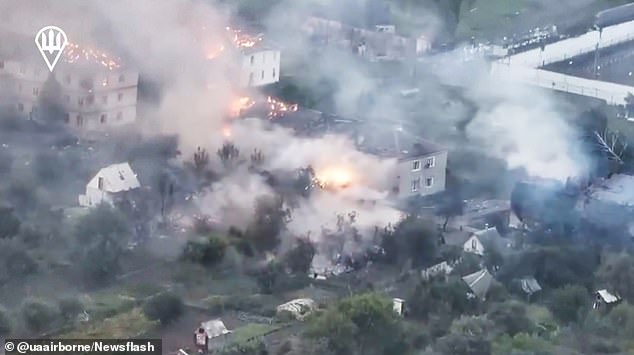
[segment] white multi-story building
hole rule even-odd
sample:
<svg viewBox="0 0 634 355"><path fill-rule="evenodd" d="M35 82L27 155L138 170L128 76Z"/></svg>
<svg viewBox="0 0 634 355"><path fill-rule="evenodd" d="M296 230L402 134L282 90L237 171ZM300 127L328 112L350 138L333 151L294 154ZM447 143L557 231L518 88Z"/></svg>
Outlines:
<svg viewBox="0 0 634 355"><path fill-rule="evenodd" d="M49 79L55 80L59 85L60 90L54 94L65 113L64 122L71 127L80 131L94 131L136 122L136 113L138 72L129 69L111 68L95 63L88 65L84 63L70 63L60 62L51 74L44 64L43 60L38 61L4 60L0 57L0 110L20 118L38 119L41 96Z"/></svg>
<svg viewBox="0 0 634 355"><path fill-rule="evenodd" d="M138 73L132 70L121 69L109 70L105 68L95 72L88 72L84 74L80 71L75 71L72 64L68 64L54 72L55 77L63 89L62 100L66 111L64 121L67 125L80 130L92 131L99 130L103 127L114 127L134 123L136 119L137 87L138 83Z"/></svg>
<svg viewBox="0 0 634 355"><path fill-rule="evenodd" d="M241 72L240 82L243 87L255 87L262 86L278 82L280 77L280 51L269 47L254 47L242 49Z"/></svg>

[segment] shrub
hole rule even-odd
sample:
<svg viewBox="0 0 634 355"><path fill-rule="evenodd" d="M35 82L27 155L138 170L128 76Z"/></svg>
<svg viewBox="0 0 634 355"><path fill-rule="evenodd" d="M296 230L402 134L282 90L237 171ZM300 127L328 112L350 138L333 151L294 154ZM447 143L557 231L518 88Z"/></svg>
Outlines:
<svg viewBox="0 0 634 355"><path fill-rule="evenodd" d="M212 266L218 264L223 260L228 244L226 240L222 237L216 236L211 236L203 240L189 241L186 245L183 252L183 258L189 261L207 266Z"/></svg>
<svg viewBox="0 0 634 355"><path fill-rule="evenodd" d="M79 313L83 310L83 304L76 298L73 297L63 298L63 299L59 300L58 305L59 312L63 319L67 321L71 321L75 319Z"/></svg>
<svg viewBox="0 0 634 355"><path fill-rule="evenodd" d="M12 320L8 312L5 308L0 306L0 336L5 336L11 333L13 327L12 326Z"/></svg>
<svg viewBox="0 0 634 355"><path fill-rule="evenodd" d="M34 332L41 332L49 328L58 320L59 314L56 308L42 301L33 299L28 299L23 304L21 310L22 316L28 329Z"/></svg>
<svg viewBox="0 0 634 355"><path fill-rule="evenodd" d="M162 324L168 324L177 319L184 313L184 303L180 297L172 293L163 293L149 299L144 306L143 309L144 314L151 320L158 320Z"/></svg>

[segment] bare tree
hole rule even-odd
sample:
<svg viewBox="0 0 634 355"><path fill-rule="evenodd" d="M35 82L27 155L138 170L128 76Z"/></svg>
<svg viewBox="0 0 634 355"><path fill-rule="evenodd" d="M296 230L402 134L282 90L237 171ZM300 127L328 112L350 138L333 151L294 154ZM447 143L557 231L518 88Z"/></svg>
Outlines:
<svg viewBox="0 0 634 355"><path fill-rule="evenodd" d="M594 133L598 144L602 151L603 151L607 154L609 159L616 162L620 164L624 164L623 157L626 151L628 144L620 140L618 135L610 132L606 129L602 134L596 131Z"/></svg>
<svg viewBox="0 0 634 355"><path fill-rule="evenodd" d="M217 152L218 156L224 165L228 165L239 157L239 150L234 144L230 142L226 142Z"/></svg>
<svg viewBox="0 0 634 355"><path fill-rule="evenodd" d="M205 170L205 169L208 165L209 161L209 156L206 150L200 147L198 147L196 152L194 154L194 164L195 170L199 173L200 173Z"/></svg>
<svg viewBox="0 0 634 355"><path fill-rule="evenodd" d="M260 166L264 160L264 156L261 150L257 149L254 149L253 153L252 153L250 158L251 162L251 166L254 167Z"/></svg>

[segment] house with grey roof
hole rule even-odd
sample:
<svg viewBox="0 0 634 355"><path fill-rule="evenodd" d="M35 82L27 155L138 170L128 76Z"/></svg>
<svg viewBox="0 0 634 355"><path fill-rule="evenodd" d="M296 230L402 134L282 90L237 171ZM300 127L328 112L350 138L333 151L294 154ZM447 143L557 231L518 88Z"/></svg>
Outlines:
<svg viewBox="0 0 634 355"><path fill-rule="evenodd" d="M493 276L485 269L476 272L462 277L463 280L467 285L471 291L472 294L480 299L484 300L494 280Z"/></svg>
<svg viewBox="0 0 634 355"><path fill-rule="evenodd" d="M520 290L526 295L529 302L532 295L542 290L542 287L534 277L525 277L518 280L517 281Z"/></svg>
<svg viewBox="0 0 634 355"><path fill-rule="evenodd" d="M447 232L443 233L442 240L444 244L449 245L460 247L464 252L471 253L482 256L484 255L485 248L477 235L471 231L469 231L462 229L464 230L459 230Z"/></svg>
<svg viewBox="0 0 634 355"><path fill-rule="evenodd" d="M617 304L621 301L621 297L612 293L605 289L595 291L595 300L593 303L593 309L603 309L603 308L607 309L612 307Z"/></svg>
<svg viewBox="0 0 634 355"><path fill-rule="evenodd" d="M83 207L92 207L104 203L113 204L124 199L128 193L141 187L139 180L129 164L125 161L124 163L114 164L101 169L87 184L85 194L79 195L79 205Z"/></svg>
<svg viewBox="0 0 634 355"><path fill-rule="evenodd" d="M446 186L446 174L448 150L444 147L428 140L410 134L401 129L385 129L385 127L370 127L356 136L357 146L361 151L387 159L397 159L397 165L392 174L393 178L392 195L399 199L403 199L433 195L444 191Z"/></svg>

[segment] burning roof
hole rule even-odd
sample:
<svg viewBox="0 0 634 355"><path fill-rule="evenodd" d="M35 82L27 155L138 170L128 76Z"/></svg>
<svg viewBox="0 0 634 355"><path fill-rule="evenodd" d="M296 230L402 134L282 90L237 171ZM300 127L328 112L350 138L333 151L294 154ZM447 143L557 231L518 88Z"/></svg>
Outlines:
<svg viewBox="0 0 634 355"><path fill-rule="evenodd" d="M114 70L120 68L120 58L116 58L99 49L84 46L70 42L64 50L64 56L63 58L64 62L72 64L78 63L82 63L90 65L97 64L109 70Z"/></svg>
<svg viewBox="0 0 634 355"><path fill-rule="evenodd" d="M245 96L234 99L229 106L229 116L235 118L241 117L247 113L262 114L269 119L273 119L285 116L288 113L298 111L298 104L290 104L269 96L265 98L257 99L250 97Z"/></svg>
<svg viewBox="0 0 634 355"><path fill-rule="evenodd" d="M247 50L255 47L263 41L263 34L252 35L241 30L232 28L227 26L225 29L226 31L221 42L210 46L205 50L207 59L214 59L223 53L228 46L241 50ZM202 27L203 31L207 31L207 27Z"/></svg>

